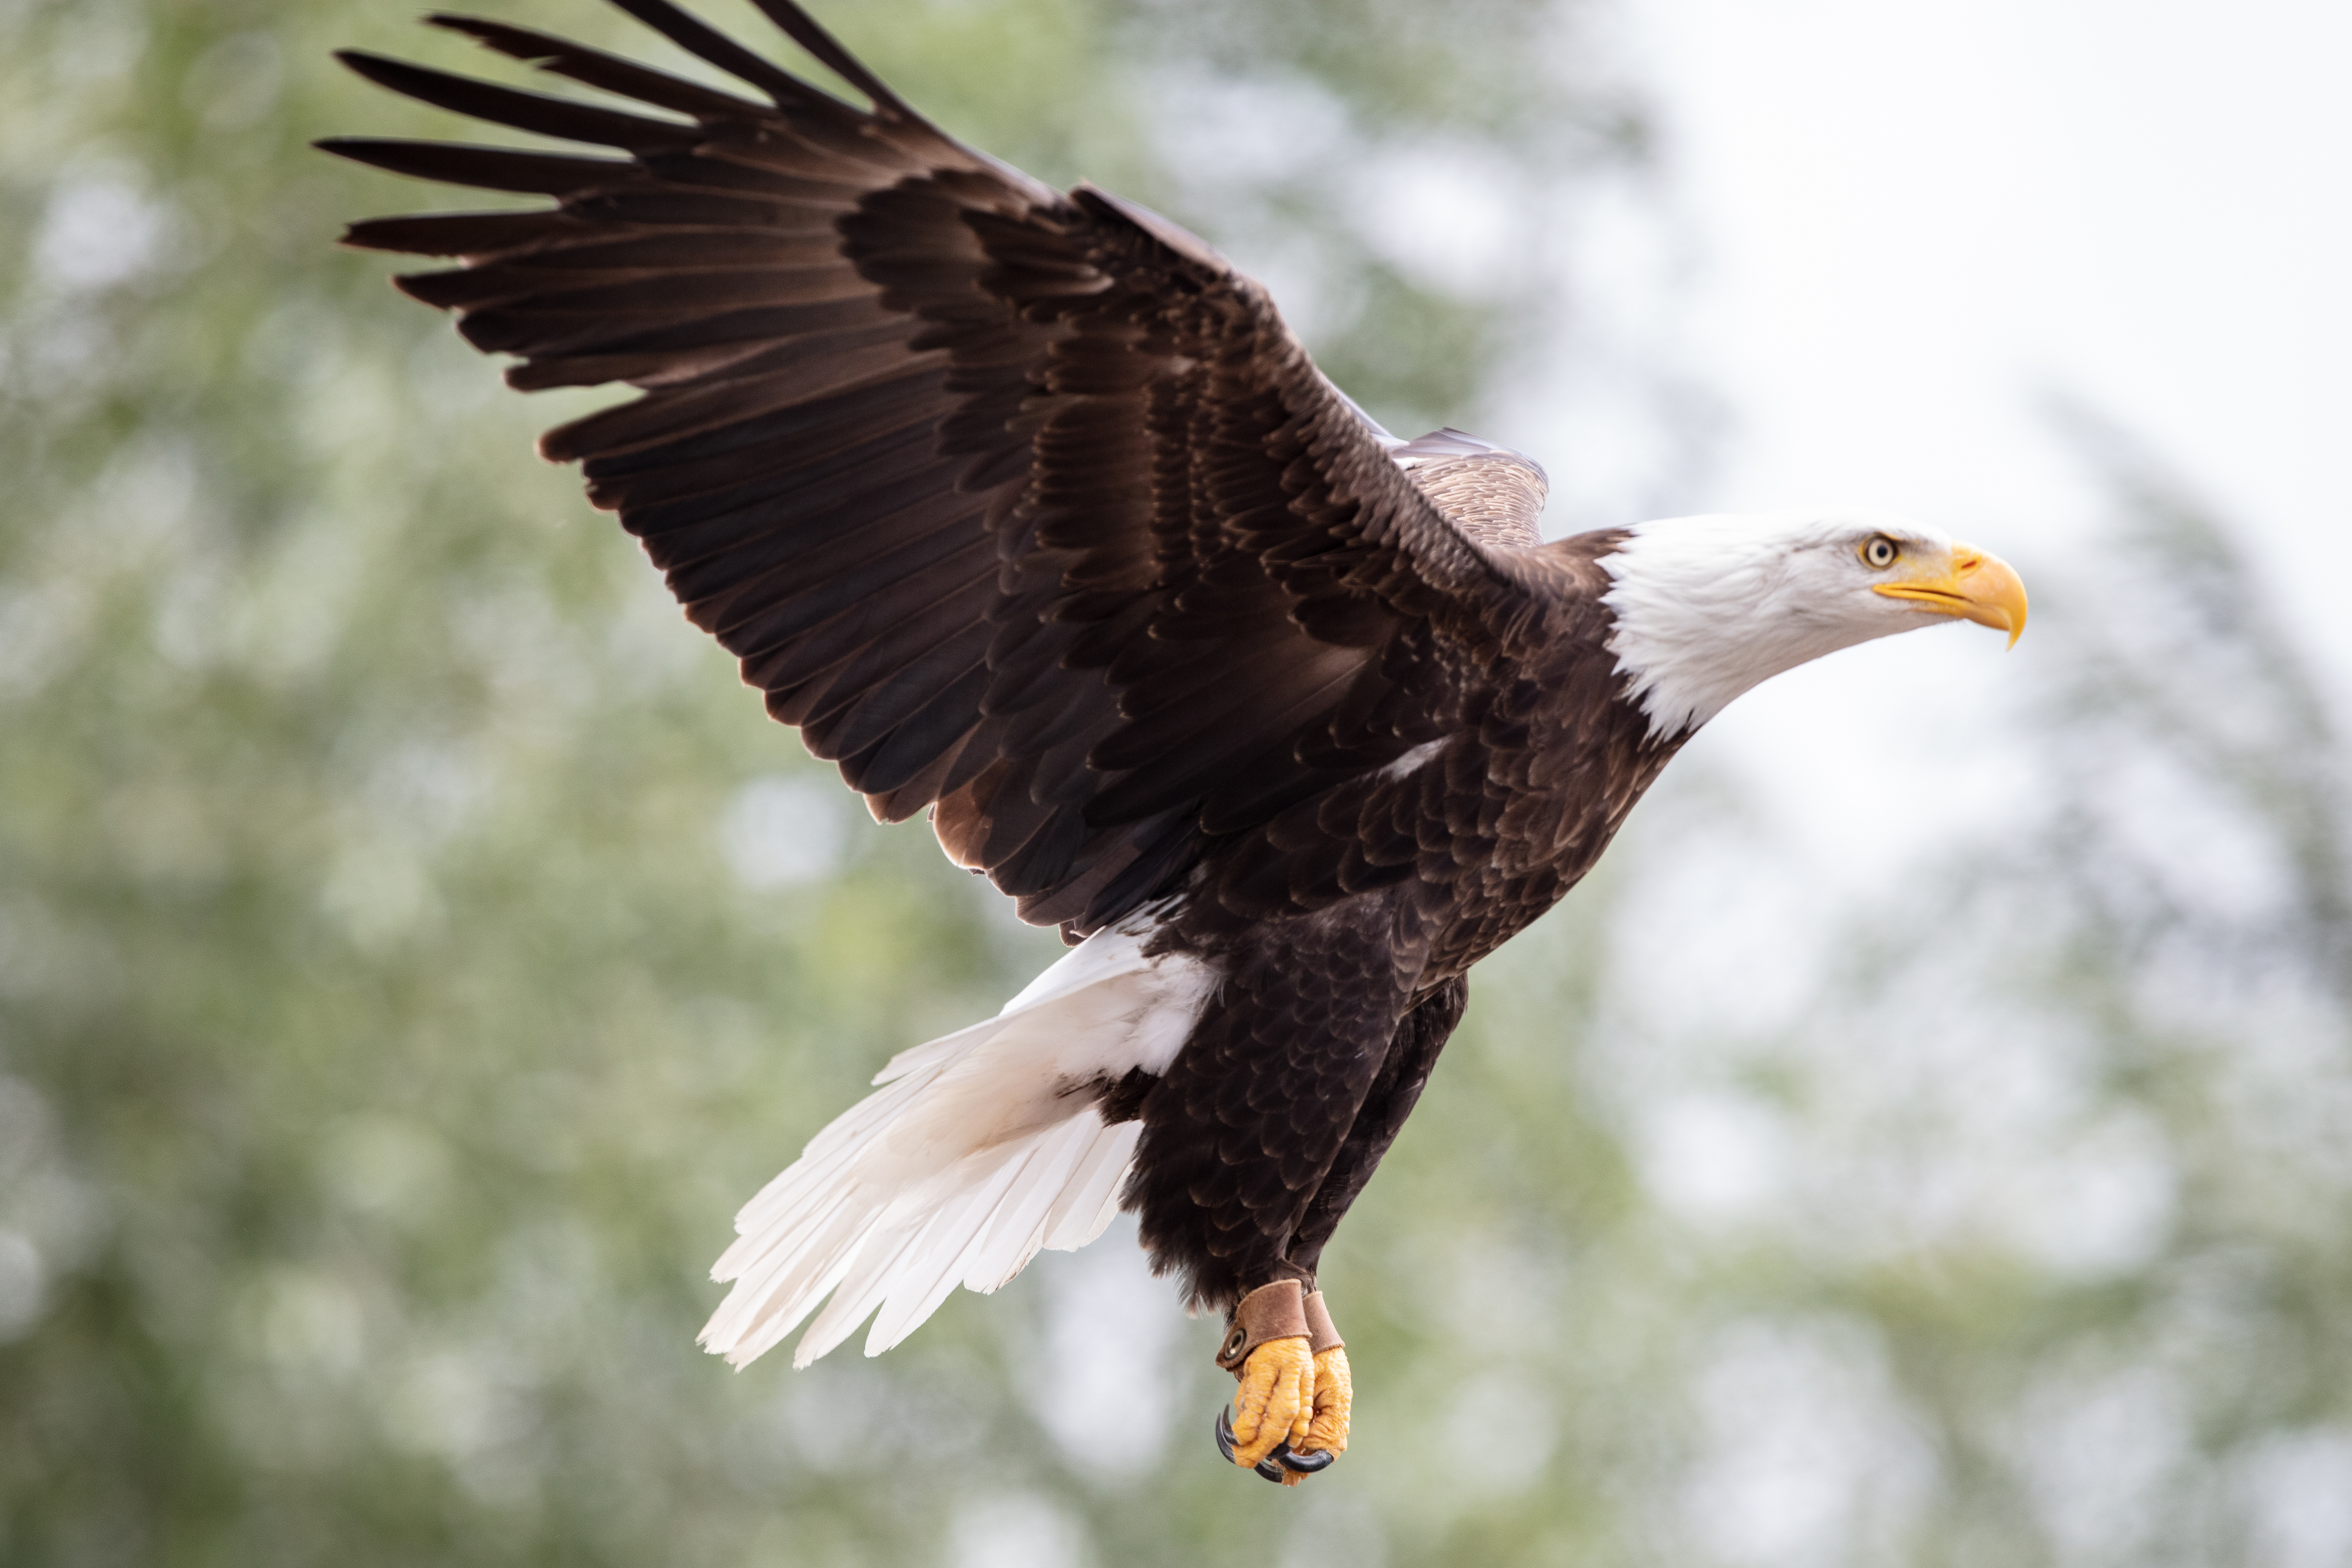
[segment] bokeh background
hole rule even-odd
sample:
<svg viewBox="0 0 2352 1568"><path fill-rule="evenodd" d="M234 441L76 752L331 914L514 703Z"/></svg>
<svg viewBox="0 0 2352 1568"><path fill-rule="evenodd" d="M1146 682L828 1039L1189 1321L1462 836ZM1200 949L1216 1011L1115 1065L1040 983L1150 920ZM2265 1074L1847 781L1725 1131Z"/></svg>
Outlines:
<svg viewBox="0 0 2352 1568"><path fill-rule="evenodd" d="M326 51L358 45L499 75L498 62L357 0L0 0L0 1561L11 1564L1678 1564L2352 1563L2352 804L2345 737L2347 471L2345 16L2332 6L1696 0L842 0L824 19L947 128L1055 182L1088 176L1172 212L1272 284L1333 375L1398 430L1460 422L1527 447L1551 470L1557 532L1675 510L1865 500L1933 517L2020 564L2037 617L2015 655L1959 629L1854 650L1749 697L1690 748L1591 882L1485 968L1445 1067L1328 1259L1360 1380L1356 1447L1298 1492L1234 1475L1210 1447L1214 1325L1182 1319L1121 1227L985 1299L961 1293L888 1357L730 1372L693 1347L730 1214L898 1048L988 1013L1055 953L910 827L878 829L682 622L630 543L528 445L581 401L522 397L332 236L343 219L457 202L307 150L329 132L474 134L336 71ZM694 69L596 0L482 0L480 8ZM713 18L777 47L748 5L709 0Z"/></svg>

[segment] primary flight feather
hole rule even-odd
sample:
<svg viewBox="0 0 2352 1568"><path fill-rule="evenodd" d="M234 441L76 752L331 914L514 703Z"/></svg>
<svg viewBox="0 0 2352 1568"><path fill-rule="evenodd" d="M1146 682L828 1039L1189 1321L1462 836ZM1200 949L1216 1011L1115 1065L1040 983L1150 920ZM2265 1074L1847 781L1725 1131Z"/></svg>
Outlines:
<svg viewBox="0 0 2352 1568"><path fill-rule="evenodd" d="M1952 616L2020 632L2026 599L2007 565L1906 519L1832 511L1678 520L1540 542L1544 476L1529 458L1452 430L1399 442L1323 378L1263 289L1193 235L1091 185L1061 194L958 143L913 111L788 0L757 0L785 34L867 100L831 97L663 0L614 3L761 95L725 93L530 29L445 15L431 22L652 112L599 108L353 52L344 61L388 89L482 121L605 150L594 157L354 137L321 145L395 174L554 199L542 209L393 217L353 225L350 244L463 262L399 279L528 388L628 382L644 395L548 432L541 451L583 465L591 499L637 536L693 621L740 658L745 680L887 821L928 812L942 848L1077 945L994 1018L903 1053L744 1210L716 1276L735 1282L702 1340L741 1364L808 1321L794 1359L804 1365L872 1319L869 1354L910 1333L958 1284L992 1291L1043 1248L1080 1247L1129 1208L1154 1264L1230 1324L1219 1360L1240 1382L1219 1442L1235 1462L1293 1483L1345 1449L1350 1395L1345 1350L1314 1282L1321 1250L1401 1127L1465 1005L1466 971L1575 885L1687 736L1750 685L1833 649Z"/></svg>

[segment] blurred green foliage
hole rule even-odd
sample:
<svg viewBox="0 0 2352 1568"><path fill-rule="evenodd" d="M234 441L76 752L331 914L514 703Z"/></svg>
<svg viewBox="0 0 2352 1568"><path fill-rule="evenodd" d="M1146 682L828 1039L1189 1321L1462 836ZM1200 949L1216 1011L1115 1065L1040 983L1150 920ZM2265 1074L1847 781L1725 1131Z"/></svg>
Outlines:
<svg viewBox="0 0 2352 1568"><path fill-rule="evenodd" d="M920 828L885 834L856 816L678 616L631 544L528 447L578 397L516 398L433 317L384 287L384 259L331 248L343 219L468 200L334 163L306 146L330 132L474 133L348 78L327 50L366 46L496 73L500 64L388 8L276 0L94 2L0 8L0 287L5 294L0 433L0 1558L12 1563L899 1562L1022 1533L1054 1496L1118 1560L1181 1562L1229 1543L1279 1505L1214 1463L1202 1342L1165 1366L1173 1303L1147 1286L1142 1378L1181 1377L1187 1433L1162 1474L1103 1468L1045 1433L1055 1352L1041 1277L992 1303L957 1300L899 1356L737 1377L692 1345L729 1215L898 1048L988 1013L1058 949L943 863ZM1174 184L1191 111L1178 93L1257 12L1222 18L1082 0L835 7L844 36L953 128L1055 180L1091 174L1204 223ZM1564 114L1539 72L1507 59L1409 106L1381 96L1444 40L1422 28L1323 58L1312 5L1272 32L1260 71L1294 99L1402 133L1454 118L1499 159ZM1439 414L1485 363L1445 335L1485 310L1386 278L1366 294L1413 302L1428 334L1379 333L1390 395L1440 362ZM499 12L691 69L658 37L591 0L497 6ZM1297 160L1257 195L1294 214L1332 207ZM1327 310L1323 341L1371 364L1370 324ZM740 4L713 16L772 48L773 31ZM1537 5L1487 0L1486 22L1531 27Z"/></svg>
<svg viewBox="0 0 2352 1568"><path fill-rule="evenodd" d="M342 220L442 200L307 151L326 132L471 133L333 71L325 51L354 45L497 70L394 8L284 0L0 4L0 1560L13 1564L1434 1563L2324 1563L2352 1552L2352 1391L2346 749L2225 533L2127 451L2106 449L2125 515L2091 591L2036 598L2041 667L2067 670L2014 740L2038 804L1996 849L1947 845L1895 908L1835 915L1832 962L1770 1028L1674 1025L1649 1002L1690 982L1638 960L1662 930L1697 974L1721 960L1679 929L1672 889L1773 875L1703 778L1654 802L1597 881L1482 971L1470 1022L1327 1265L1360 1377L1355 1451L1298 1493L1230 1474L1210 1447L1212 1331L1142 1276L1124 1228L983 1300L961 1293L889 1357L730 1373L693 1347L730 1215L897 1049L989 1012L1059 949L943 863L920 828L874 828L681 622L632 546L527 445L580 398L523 399L331 236ZM1163 207L1274 279L1337 377L1402 429L1460 416L1516 350L1493 323L1549 301L1548 260L1450 282L1363 226L1394 160L1424 142L1475 163L1532 212L1644 156L1634 100L1576 49L1585 14L1525 0L1435 7L1396 0L908 0L827 11L846 40L951 129L1054 181L1090 177ZM591 0L485 7L675 65L661 42ZM1745 1149L1733 1202L1693 1175ZM764 42L748 6L711 5L714 18Z"/></svg>

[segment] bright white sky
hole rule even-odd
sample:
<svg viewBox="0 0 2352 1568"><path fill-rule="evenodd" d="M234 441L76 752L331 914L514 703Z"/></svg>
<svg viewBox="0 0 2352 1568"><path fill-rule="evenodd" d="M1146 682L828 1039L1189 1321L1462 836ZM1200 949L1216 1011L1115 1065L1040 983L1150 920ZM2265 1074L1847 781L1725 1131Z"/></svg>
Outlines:
<svg viewBox="0 0 2352 1568"><path fill-rule="evenodd" d="M2080 397L2137 434L2244 526L2309 645L2352 683L2352 3L2313 0L1635 0L1640 67L1664 109L1672 178L1701 256L1686 339L1697 370L1730 400L1738 428L1710 510L1853 502L1921 515L2011 559L2032 587L2096 565L2076 551L2097 501L2036 407L2045 390ZM2005 698L2037 678L2032 633L2006 660L1990 636L1955 627L1852 651L1742 699L1696 747L1753 775L1827 860L1855 864L1850 844L1916 837L1919 810L1988 813L2018 776L1987 731Z"/></svg>

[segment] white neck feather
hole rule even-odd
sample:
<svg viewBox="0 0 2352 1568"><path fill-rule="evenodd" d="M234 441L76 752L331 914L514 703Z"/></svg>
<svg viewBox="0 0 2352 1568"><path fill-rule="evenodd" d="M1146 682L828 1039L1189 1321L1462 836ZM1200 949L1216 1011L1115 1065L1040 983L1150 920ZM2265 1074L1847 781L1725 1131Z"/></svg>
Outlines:
<svg viewBox="0 0 2352 1568"><path fill-rule="evenodd" d="M1762 680L1846 647L1924 624L1868 592L1848 544L1850 540L1881 529L1903 538L1948 542L1938 531L1882 513L1845 512L1699 516L1643 523L1619 550L1600 562L1615 582L1603 599L1616 623L1608 645L1626 682L1626 695L1647 714L1652 737L1668 738L1694 731Z"/></svg>

